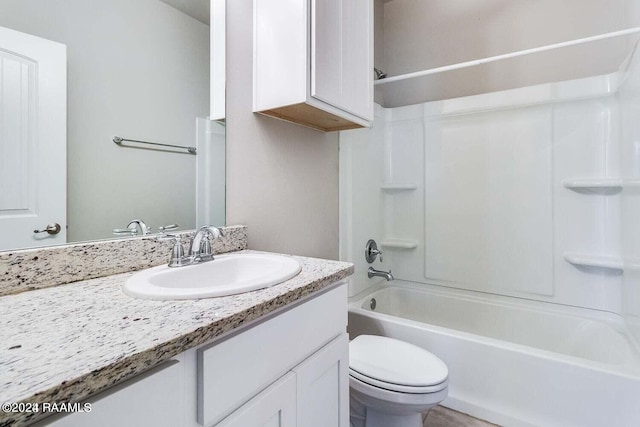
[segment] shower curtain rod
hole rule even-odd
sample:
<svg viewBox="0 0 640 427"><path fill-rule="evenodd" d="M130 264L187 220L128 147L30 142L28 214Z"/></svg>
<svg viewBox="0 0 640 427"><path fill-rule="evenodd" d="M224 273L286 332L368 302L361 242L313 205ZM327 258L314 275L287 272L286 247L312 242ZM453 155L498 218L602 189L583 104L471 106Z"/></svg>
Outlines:
<svg viewBox="0 0 640 427"><path fill-rule="evenodd" d="M389 77L375 81L374 84L379 85L443 72L465 68L506 59L567 47L617 37L638 33L640 33L640 27L635 27L624 30L563 42L525 50L479 59L436 68Z"/></svg>

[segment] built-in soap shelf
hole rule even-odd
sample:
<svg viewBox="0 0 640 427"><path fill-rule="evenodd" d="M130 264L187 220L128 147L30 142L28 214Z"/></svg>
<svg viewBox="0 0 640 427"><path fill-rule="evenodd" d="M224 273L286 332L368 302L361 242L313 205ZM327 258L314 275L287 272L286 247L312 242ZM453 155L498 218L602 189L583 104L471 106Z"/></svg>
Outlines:
<svg viewBox="0 0 640 427"><path fill-rule="evenodd" d="M563 185L567 188L581 193L600 194L615 194L621 191L623 187L623 178L576 178L574 179L568 179L563 181Z"/></svg>
<svg viewBox="0 0 640 427"><path fill-rule="evenodd" d="M394 193L408 191L414 191L419 187L415 184L409 183L386 183L381 186L382 190L389 193Z"/></svg>
<svg viewBox="0 0 640 427"><path fill-rule="evenodd" d="M621 258L614 256L600 255L596 255L572 252L564 252L564 259L568 262L574 265L579 266L600 268L612 270L622 271L624 266Z"/></svg>
<svg viewBox="0 0 640 427"><path fill-rule="evenodd" d="M397 239L386 239L381 241L381 246L386 248L393 249L414 249L418 246L418 242L413 240Z"/></svg>

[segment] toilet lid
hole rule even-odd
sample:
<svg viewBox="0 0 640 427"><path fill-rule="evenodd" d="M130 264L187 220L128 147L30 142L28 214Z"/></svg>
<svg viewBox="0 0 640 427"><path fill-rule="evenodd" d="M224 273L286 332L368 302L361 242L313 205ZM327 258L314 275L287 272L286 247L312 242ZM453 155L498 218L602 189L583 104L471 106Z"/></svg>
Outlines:
<svg viewBox="0 0 640 427"><path fill-rule="evenodd" d="M439 358L427 351L415 345L387 337L365 335L360 335L349 343L349 369L358 373L359 379L366 381L366 377L385 383L413 387L425 387L443 383L448 377L448 368Z"/></svg>

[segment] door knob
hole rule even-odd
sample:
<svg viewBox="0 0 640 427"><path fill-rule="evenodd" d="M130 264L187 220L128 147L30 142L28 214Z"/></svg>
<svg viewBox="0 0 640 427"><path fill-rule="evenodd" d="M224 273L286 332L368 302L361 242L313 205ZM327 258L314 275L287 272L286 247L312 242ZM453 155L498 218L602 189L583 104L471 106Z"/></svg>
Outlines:
<svg viewBox="0 0 640 427"><path fill-rule="evenodd" d="M58 234L61 230L61 226L57 223L51 223L53 224L48 224L45 229L41 230L33 230L33 232L37 234L39 233L43 233L45 232L51 235L53 235Z"/></svg>

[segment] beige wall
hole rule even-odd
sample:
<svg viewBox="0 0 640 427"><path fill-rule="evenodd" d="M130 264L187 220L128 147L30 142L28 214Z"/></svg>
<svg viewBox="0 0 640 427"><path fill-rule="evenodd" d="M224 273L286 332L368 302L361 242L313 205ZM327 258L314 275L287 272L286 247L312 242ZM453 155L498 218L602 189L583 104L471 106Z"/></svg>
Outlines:
<svg viewBox="0 0 640 427"><path fill-rule="evenodd" d="M249 247L253 249L337 259L338 255L338 133L327 134L252 113L252 0L235 0L227 2L227 144L227 224L244 224L248 226Z"/></svg>
<svg viewBox="0 0 640 427"><path fill-rule="evenodd" d="M625 28L629 28L634 27L640 25L640 0L624 0L624 24Z"/></svg>
<svg viewBox="0 0 640 427"><path fill-rule="evenodd" d="M638 0L469 0L461 1L439 0L392 0L384 4L383 31L383 59L385 71L391 76L527 49L622 29L625 25L625 1L629 11ZM377 100L387 106L398 106L438 99L443 99L537 84L583 77L615 71L626 55L625 39L607 41L535 55L438 75L434 77L412 79L406 82L384 85L386 94L378 93Z"/></svg>
<svg viewBox="0 0 640 427"><path fill-rule="evenodd" d="M384 45L384 35L383 31L384 25L384 0L374 0L374 66L380 69L384 68L384 53L383 49Z"/></svg>

